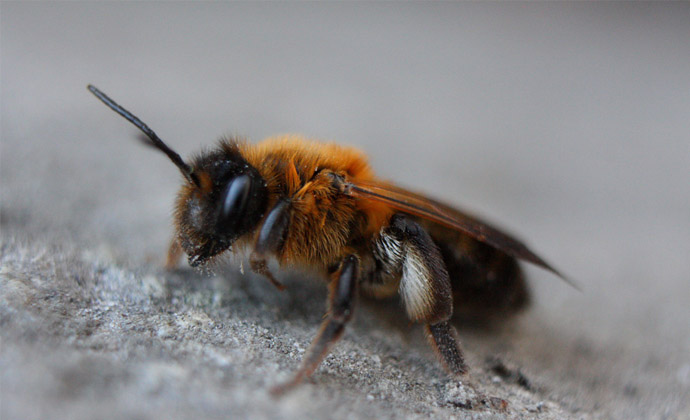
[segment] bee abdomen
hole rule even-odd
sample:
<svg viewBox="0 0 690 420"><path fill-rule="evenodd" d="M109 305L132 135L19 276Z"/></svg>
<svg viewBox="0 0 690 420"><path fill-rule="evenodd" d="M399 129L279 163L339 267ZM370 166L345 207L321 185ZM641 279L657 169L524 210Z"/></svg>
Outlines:
<svg viewBox="0 0 690 420"><path fill-rule="evenodd" d="M448 270L453 292L455 314L461 316L480 316L503 315L513 313L525 307L529 302L529 292L521 269L516 259L488 245L467 237L463 237L456 240L434 237Z"/></svg>

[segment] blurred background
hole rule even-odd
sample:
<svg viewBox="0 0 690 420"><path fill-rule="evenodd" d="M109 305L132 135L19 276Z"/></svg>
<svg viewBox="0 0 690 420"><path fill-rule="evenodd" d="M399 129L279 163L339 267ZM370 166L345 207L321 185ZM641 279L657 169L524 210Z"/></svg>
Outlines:
<svg viewBox="0 0 690 420"><path fill-rule="evenodd" d="M95 99L85 88L91 82L140 117L184 157L212 144L222 135L240 135L256 141L273 134L290 133L357 146L366 151L380 176L481 214L513 232L582 286L580 294L547 272L527 267L535 295L533 336L543 328L547 336L524 351L535 359L551 356L554 365L574 364L587 372L564 377L565 368L552 376L566 382L564 393L600 392L633 384L649 415L688 413L680 398L690 390L690 58L690 7L689 3L79 3L3 2L0 8L0 192L3 235L51 236L88 249L106 245L125 261L160 263L170 237L170 211L181 176L165 157L138 144L135 129ZM594 354L584 367L577 362L577 346L585 346ZM617 391L606 403L624 411L625 396Z"/></svg>

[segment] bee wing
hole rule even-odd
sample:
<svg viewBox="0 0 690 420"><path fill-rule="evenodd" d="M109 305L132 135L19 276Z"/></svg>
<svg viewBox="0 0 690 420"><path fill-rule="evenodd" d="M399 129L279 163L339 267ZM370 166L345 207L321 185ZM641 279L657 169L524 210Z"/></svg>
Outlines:
<svg viewBox="0 0 690 420"><path fill-rule="evenodd" d="M381 202L399 211L423 218L466 234L479 241L494 247L510 256L530 262L553 273L579 290L578 286L533 252L522 242L482 221L470 215L423 196L383 182L359 181L353 182L346 182L345 193L356 198Z"/></svg>

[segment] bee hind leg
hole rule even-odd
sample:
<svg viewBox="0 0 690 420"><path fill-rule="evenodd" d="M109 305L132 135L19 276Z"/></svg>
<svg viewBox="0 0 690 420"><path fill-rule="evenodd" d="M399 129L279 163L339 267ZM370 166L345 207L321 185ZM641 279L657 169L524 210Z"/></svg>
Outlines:
<svg viewBox="0 0 690 420"><path fill-rule="evenodd" d="M424 327L427 333L427 337L430 344L434 349L439 359L447 371L454 375L464 375L468 369L464 361L464 357L458 345L457 334L454 328L450 325L448 321L444 321L433 325L428 324Z"/></svg>
<svg viewBox="0 0 690 420"><path fill-rule="evenodd" d="M449 324L453 309L453 296L447 269L438 247L424 228L413 220L403 214L396 214L392 218L389 226L382 231L377 243L378 249L376 253L387 261L382 265L397 266L401 275L399 289L408 317L413 321L425 323L428 339L446 370L453 375L459 376L466 373L467 369L454 327Z"/></svg>
<svg viewBox="0 0 690 420"><path fill-rule="evenodd" d="M359 276L359 258L353 254L344 258L339 271L329 287L329 307L327 315L305 356L299 369L290 381L272 388L271 393L275 395L280 395L297 385L312 374L328 353L333 344L339 340L344 331L345 327L352 317Z"/></svg>

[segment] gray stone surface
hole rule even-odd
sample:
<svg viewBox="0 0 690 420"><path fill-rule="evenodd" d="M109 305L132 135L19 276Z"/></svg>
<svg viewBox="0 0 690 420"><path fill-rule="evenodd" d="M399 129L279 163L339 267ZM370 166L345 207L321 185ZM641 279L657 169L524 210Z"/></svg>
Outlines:
<svg viewBox="0 0 690 420"><path fill-rule="evenodd" d="M0 3L0 419L287 418L391 418L690 419L690 193L687 173L690 166L690 6L686 3L660 4L352 4ZM134 111L185 156L225 134L240 133L254 139L291 131L362 147L382 176L480 212L512 229L583 286L580 294L542 270L527 267L536 301L525 315L498 325L458 324L472 374L462 383L445 377L419 328L406 322L398 302L362 302L351 327L310 381L282 399L272 399L265 390L291 375L316 331L325 307L325 285L309 273L280 272L289 289L281 294L263 279L240 271L241 258L218 267L214 273L198 273L186 267L170 273L161 268L170 232L170 211L179 176L167 160L134 142L135 131L84 90L92 82Z"/></svg>

